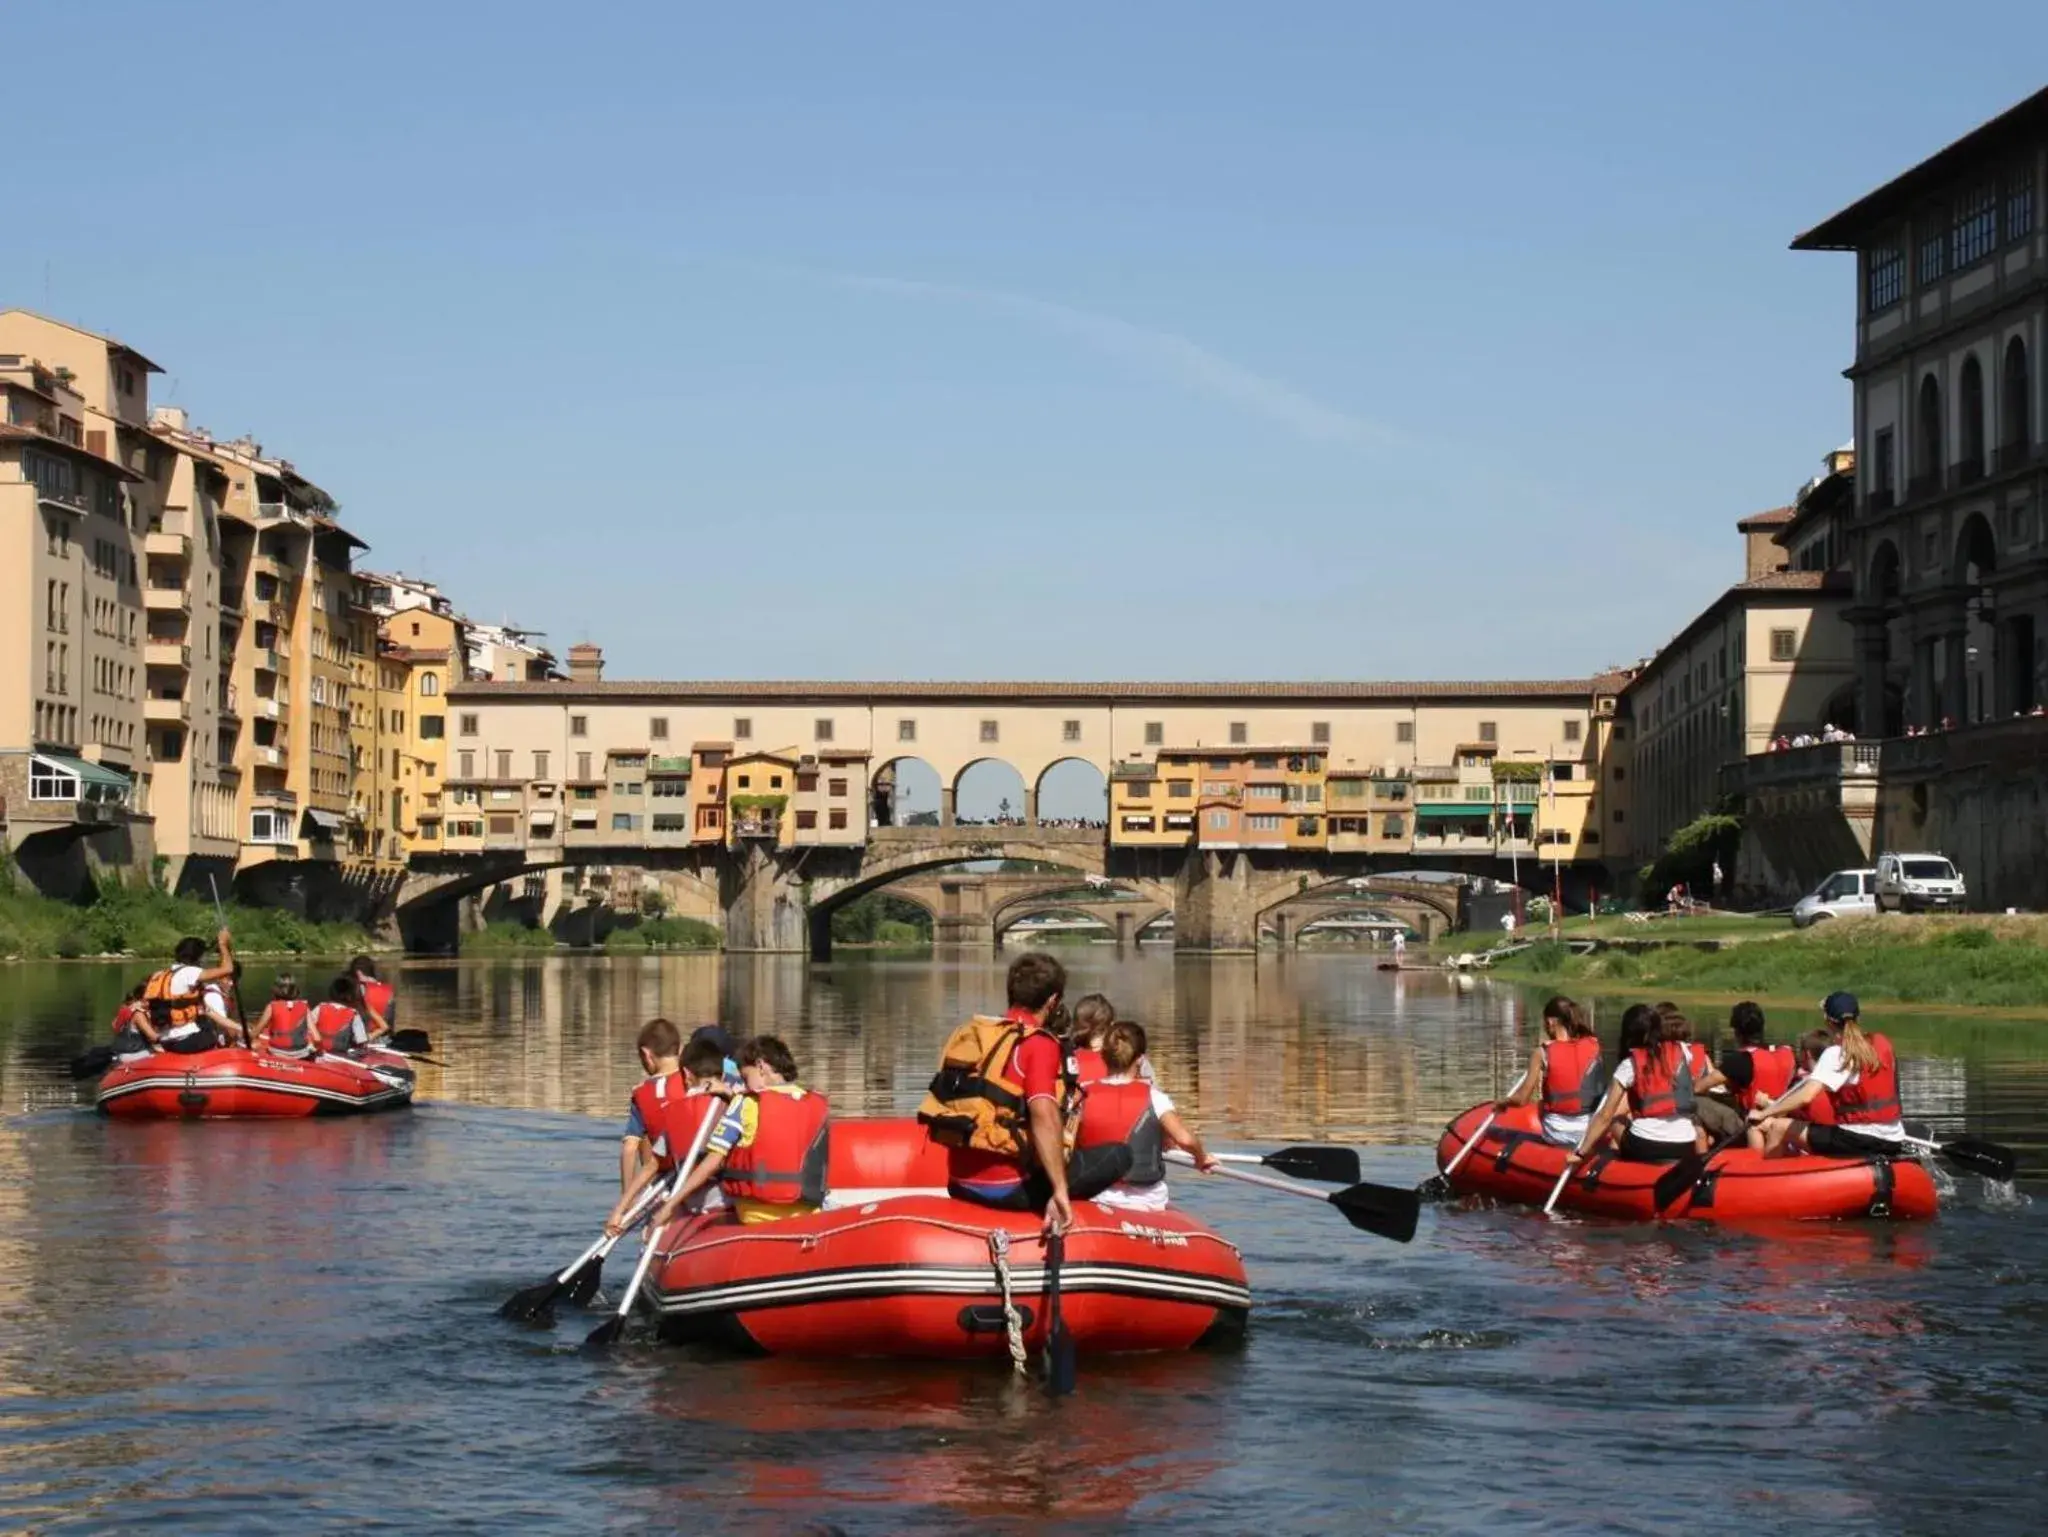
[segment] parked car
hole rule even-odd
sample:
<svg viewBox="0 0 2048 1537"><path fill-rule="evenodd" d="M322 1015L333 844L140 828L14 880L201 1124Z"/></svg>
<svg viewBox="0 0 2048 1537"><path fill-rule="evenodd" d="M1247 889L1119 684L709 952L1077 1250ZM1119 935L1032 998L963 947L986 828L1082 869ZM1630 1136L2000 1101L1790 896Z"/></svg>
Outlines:
<svg viewBox="0 0 2048 1537"><path fill-rule="evenodd" d="M1952 861L1937 853L1889 853L1880 857L1876 869L1876 898L1880 911L1958 911L1964 907L1966 895L1965 881Z"/></svg>
<svg viewBox="0 0 2048 1537"><path fill-rule="evenodd" d="M1877 912L1876 891L1876 869L1862 868L1837 871L1828 876L1811 892L1799 899L1792 909L1792 921L1795 928L1805 928L1824 919L1846 916L1869 915Z"/></svg>

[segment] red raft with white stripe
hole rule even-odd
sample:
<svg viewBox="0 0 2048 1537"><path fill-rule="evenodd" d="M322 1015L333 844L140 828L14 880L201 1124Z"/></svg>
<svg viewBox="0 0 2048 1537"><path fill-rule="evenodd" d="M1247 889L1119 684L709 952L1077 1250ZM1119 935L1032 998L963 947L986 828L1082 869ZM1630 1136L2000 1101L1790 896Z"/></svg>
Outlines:
<svg viewBox="0 0 2048 1537"><path fill-rule="evenodd" d="M1913 1158L1828 1158L1806 1155L1768 1159L1743 1147L1714 1154L1698 1184L1661 1212L1663 1217L1725 1222L1883 1218L1895 1220L1927 1219L1937 1215L1937 1192L1928 1170ZM1536 1107L1523 1105L1500 1113L1482 1141L1448 1178L1455 1191L1541 1207L1563 1169L1566 1150L1541 1138ZM1603 1152L1590 1158L1559 1195L1558 1207L1592 1215L1646 1221L1656 1219L1652 1189L1669 1164L1627 1162ZM1437 1149L1439 1171L1454 1159L1493 1107L1482 1102L1448 1125Z"/></svg>
<svg viewBox="0 0 2048 1537"><path fill-rule="evenodd" d="M942 1358L1005 1357L1009 1352L998 1251L1029 1352L1043 1350L1047 1327L1042 1219L1031 1213L1002 1213L945 1196L947 1157L914 1119L833 1121L831 1129L830 1207L818 1214L744 1227L720 1211L689 1221L656 1260L647 1285L663 1337L770 1354ZM1060 1275L1062 1317L1082 1353L1178 1351L1242 1337L1252 1302L1239 1250L1180 1210L1132 1213L1077 1200Z"/></svg>
<svg viewBox="0 0 2048 1537"><path fill-rule="evenodd" d="M414 1075L406 1057L370 1048L360 1061L332 1056L310 1059L284 1058L237 1046L186 1055L160 1052L140 1060L114 1065L101 1080L95 1096L98 1110L116 1119L271 1119L348 1114L397 1108L409 1104L414 1093Z"/></svg>

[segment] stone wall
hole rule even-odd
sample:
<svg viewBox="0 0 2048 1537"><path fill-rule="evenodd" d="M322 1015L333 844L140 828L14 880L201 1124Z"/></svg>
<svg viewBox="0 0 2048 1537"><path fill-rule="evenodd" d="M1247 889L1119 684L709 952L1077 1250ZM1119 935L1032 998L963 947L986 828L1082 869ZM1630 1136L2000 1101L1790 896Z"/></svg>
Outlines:
<svg viewBox="0 0 2048 1537"><path fill-rule="evenodd" d="M1881 852L1940 852L1955 861L1967 881L1970 907L1976 910L2048 910L2048 718L2034 717L1885 743L1875 847Z"/></svg>

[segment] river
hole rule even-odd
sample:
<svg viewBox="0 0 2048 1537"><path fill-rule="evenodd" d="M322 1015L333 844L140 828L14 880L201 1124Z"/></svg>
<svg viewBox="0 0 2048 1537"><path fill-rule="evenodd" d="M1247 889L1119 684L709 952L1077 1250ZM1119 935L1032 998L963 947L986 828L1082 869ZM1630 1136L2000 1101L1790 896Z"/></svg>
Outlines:
<svg viewBox="0 0 2048 1537"><path fill-rule="evenodd" d="M698 956L408 963L399 975L403 1025L430 1030L446 1068L423 1071L421 1105L391 1116L287 1124L115 1125L80 1110L63 1061L102 1032L126 974L88 964L0 968L0 1528L70 1532L181 1525L210 1532L333 1528L899 1532L1168 1526L1202 1532L1672 1531L1726 1523L1757 1531L2040 1531L2048 1488L2048 1235L2036 1187L1954 1178L1939 1222L1742 1232L1545 1220L1522 1211L1432 1206L1406 1248L1352 1230L1333 1212L1218 1179L1178 1179L1176 1197L1243 1246L1257 1301L1249 1342L1229 1354L1082 1361L1080 1394L1057 1405L991 1369L721 1359L635 1341L604 1358L574 1351L591 1318L528 1333L494 1317L496 1303L581 1249L615 1186L618 1119L637 1072L630 1043L650 1015L780 1033L841 1112L907 1113L951 1023L1000 997L999 962ZM1485 981L1383 973L1341 954L1204 961L1086 947L1064 951L1078 988L1100 987L1149 1028L1159 1076L1215 1142L1243 1145L1319 1139L1361 1144L1367 1179L1408 1184L1429 1175L1438 1128L1519 1071L1540 999ZM2048 1024L1900 1016L1871 1008L1899 1044L1909 1113L2014 1144L2035 1170L2048 1155Z"/></svg>

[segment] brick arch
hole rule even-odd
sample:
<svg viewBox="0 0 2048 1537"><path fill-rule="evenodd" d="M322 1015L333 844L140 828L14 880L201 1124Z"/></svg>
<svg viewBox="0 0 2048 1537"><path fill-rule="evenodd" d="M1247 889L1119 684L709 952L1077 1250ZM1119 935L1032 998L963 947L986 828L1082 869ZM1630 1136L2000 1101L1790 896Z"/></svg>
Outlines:
<svg viewBox="0 0 2048 1537"><path fill-rule="evenodd" d="M1455 930L1459 917L1458 885L1450 882L1404 881L1394 877L1370 876L1361 896L1389 900L1403 900L1430 907L1444 917L1447 928ZM1257 917L1262 921L1270 914L1291 903L1302 902L1331 901L1345 891L1361 891L1350 883L1358 877L1348 876L1311 885L1304 889L1291 889L1261 906Z"/></svg>
<svg viewBox="0 0 2048 1537"><path fill-rule="evenodd" d="M991 926L998 942L1017 923L1027 918L1047 913L1069 912L1096 919L1114 931L1116 917L1126 913L1134 920L1130 932L1133 939L1158 920L1171 914L1171 906L1142 900L1135 902L1090 902L1083 900L1064 900L1057 898L1019 898L1007 904L992 917Z"/></svg>

